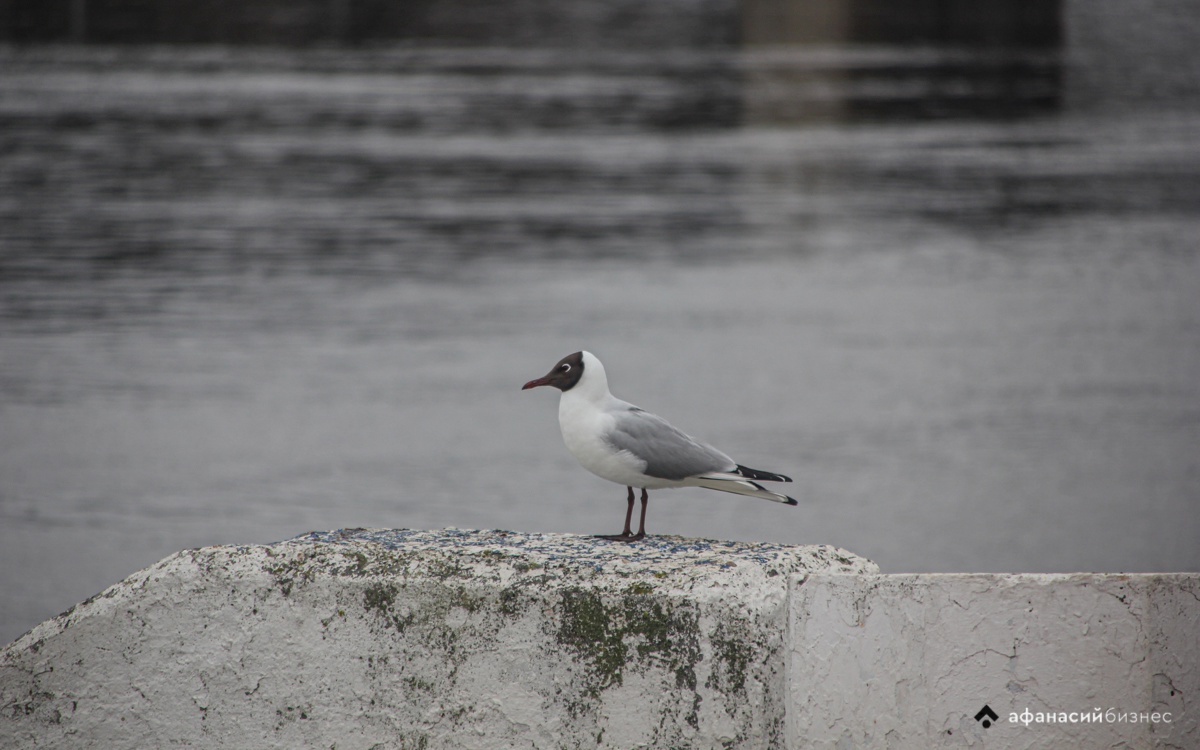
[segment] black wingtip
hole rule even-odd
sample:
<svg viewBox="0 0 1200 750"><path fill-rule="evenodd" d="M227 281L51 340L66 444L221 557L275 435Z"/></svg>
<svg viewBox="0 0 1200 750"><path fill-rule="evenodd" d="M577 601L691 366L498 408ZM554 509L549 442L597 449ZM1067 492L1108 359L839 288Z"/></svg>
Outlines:
<svg viewBox="0 0 1200 750"><path fill-rule="evenodd" d="M735 472L740 475L749 479L753 479L766 481L789 482L794 481L788 476L755 469L737 464Z"/></svg>
<svg viewBox="0 0 1200 750"><path fill-rule="evenodd" d="M782 497L786 500L780 501L787 505L794 506L798 506L798 501L790 496L782 495L766 488L756 482L750 481L748 483L759 490L770 493L776 497Z"/></svg>

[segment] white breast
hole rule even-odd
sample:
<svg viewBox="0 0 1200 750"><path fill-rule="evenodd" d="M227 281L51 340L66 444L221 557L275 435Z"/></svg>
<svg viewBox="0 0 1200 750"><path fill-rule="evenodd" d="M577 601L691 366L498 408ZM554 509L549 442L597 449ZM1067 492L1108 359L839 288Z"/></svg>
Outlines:
<svg viewBox="0 0 1200 750"><path fill-rule="evenodd" d="M626 451L618 451L602 437L612 428L614 417L599 405L572 390L562 394L559 406L559 422L565 445L585 469L605 479L622 485L652 488L676 484L646 476L642 471L646 463Z"/></svg>

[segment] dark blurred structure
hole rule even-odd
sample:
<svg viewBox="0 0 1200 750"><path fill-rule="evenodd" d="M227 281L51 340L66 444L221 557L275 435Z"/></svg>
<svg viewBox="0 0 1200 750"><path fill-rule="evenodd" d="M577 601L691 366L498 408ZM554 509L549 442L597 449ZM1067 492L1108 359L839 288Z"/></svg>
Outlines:
<svg viewBox="0 0 1200 750"><path fill-rule="evenodd" d="M5 21L0 39L19 42L146 43L202 43L279 45L352 44L414 40L445 44L537 44L549 46L569 46L589 41L610 46L728 44L737 41L737 5L729 0L679 0L649 3L632 0L557 2L553 0L516 0L501 3L485 0L213 0L179 3L168 0L0 0L0 15Z"/></svg>
<svg viewBox="0 0 1200 750"><path fill-rule="evenodd" d="M761 124L789 124L818 121L921 119L969 117L1019 117L1059 108L1062 85L1063 8L1061 1L973 0L843 0L835 3L806 0L741 0L740 9L742 49L764 51L747 69L743 88L744 122ZM821 57L819 50L841 45L844 50L859 49L839 57ZM799 51L800 59L770 52L786 49ZM925 54L890 54L888 50L926 50Z"/></svg>
<svg viewBox="0 0 1200 750"><path fill-rule="evenodd" d="M586 43L608 46L698 46L791 43L868 43L958 45L1002 47L1056 47L1061 41L1061 3L1057 0L911 0L901 3L890 0L664 0L652 3L641 0L512 0L500 3L487 0L196 0L184 4L170 0L0 0L0 40L19 43L66 42L109 44L142 43L200 43L280 45L345 44L415 40L453 44L537 44L549 46L569 46Z"/></svg>
<svg viewBox="0 0 1200 750"><path fill-rule="evenodd" d="M1062 0L837 0L507 0L197 0L188 4L162 0L0 0L0 41L20 43L141 44L196 44L347 47L409 43L427 47L489 47L527 49L701 53L743 49L750 54L735 66L714 57L677 74L692 81L705 80L703 101L685 106L667 119L673 124L717 126L867 119L1019 116L1058 108L1061 97L1061 68L1058 52L1064 40ZM780 57L778 49L897 48L942 50L930 55L853 54L836 60ZM580 58L572 66L596 66Z"/></svg>
<svg viewBox="0 0 1200 750"><path fill-rule="evenodd" d="M1003 48L1056 48L1062 41L1061 6L1059 0L1032 2L1017 0L909 0L902 2L883 0L843 0L839 2L821 2L817 0L742 0L740 7L743 41L752 44L817 44L832 43L885 44L917 44Z"/></svg>

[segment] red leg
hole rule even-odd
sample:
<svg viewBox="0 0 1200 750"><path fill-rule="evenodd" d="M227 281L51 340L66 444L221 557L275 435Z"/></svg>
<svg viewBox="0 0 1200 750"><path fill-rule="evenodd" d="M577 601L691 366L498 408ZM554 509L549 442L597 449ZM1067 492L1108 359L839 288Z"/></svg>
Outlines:
<svg viewBox="0 0 1200 750"><path fill-rule="evenodd" d="M600 535L600 538L616 541L631 541L640 537L633 536L631 530L631 523L634 504L634 492L633 487L628 487L627 501L628 501L626 517L625 518L624 530L619 535ZM643 525L645 511L644 507L645 499L645 491L643 488L643 504L642 519Z"/></svg>

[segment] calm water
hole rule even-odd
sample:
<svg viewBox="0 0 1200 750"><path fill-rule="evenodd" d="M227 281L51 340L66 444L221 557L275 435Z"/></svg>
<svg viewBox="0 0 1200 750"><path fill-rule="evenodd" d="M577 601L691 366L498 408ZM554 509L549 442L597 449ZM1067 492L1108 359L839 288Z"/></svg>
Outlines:
<svg viewBox="0 0 1200 750"><path fill-rule="evenodd" d="M689 489L652 496L651 532L841 546L876 560L885 571L1155 571L1200 569L1200 109L1194 96L1097 96L1086 70L1043 54L1001 56L932 49L777 47L643 52L404 48L361 52L34 48L0 53L0 642L182 547L275 541L315 529L347 527L490 528L582 533L618 531L625 491L579 469L558 437L555 393L518 389L566 353L587 347L605 361L614 391L754 466L792 474L799 509Z"/></svg>

